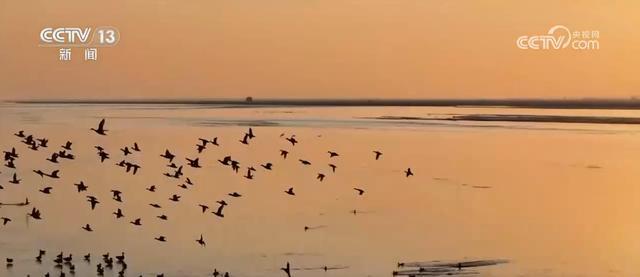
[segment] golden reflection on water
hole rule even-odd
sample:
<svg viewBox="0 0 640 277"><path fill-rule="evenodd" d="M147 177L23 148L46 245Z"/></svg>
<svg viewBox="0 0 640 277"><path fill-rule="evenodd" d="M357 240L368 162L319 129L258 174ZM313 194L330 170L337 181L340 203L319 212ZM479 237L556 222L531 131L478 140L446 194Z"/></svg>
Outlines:
<svg viewBox="0 0 640 277"><path fill-rule="evenodd" d="M384 126L340 121L366 115L427 114L435 109L369 108L189 109L165 110L94 106L67 109L15 107L0 108L0 147L4 150L16 147L21 156L16 162L21 185L7 184L13 170L0 168L4 189L0 191L0 202L18 202L27 197L43 212L43 221L26 220L27 208L2 206L0 212L14 221L0 228L0 256L17 259L12 269L0 268L0 276L40 275L53 271L53 256L61 251L76 255L79 277L94 273L97 257L90 266L79 261L82 255L126 252L131 276L141 273L164 272L171 276L201 276L217 268L237 276L282 276L278 269L288 261L295 267L348 266L343 270L294 272L294 276L390 276L397 262L483 258L505 258L512 262L482 270L482 276L638 276L637 259L640 255L640 221L635 220L640 209L637 164L640 147L636 127L575 125L593 131L562 130L571 124L531 124L559 129L477 128L458 126ZM186 190L178 187L181 182L161 175L170 170L160 155L167 148L177 155L176 161L185 164L184 157L200 157L202 169L185 168L185 173L196 185ZM143 165L135 177L113 164L123 159L119 148L138 142L143 151L126 158ZM21 129L38 137L50 138L49 148L31 151L12 134ZM53 165L44 159L70 139L76 159ZM83 180L89 187L88 195L97 196L101 203L91 212L84 193L77 193L73 184ZM222 220L209 212L202 214L197 204L206 204L215 209L222 198L229 203ZM241 174L236 174L216 161L229 154L242 163ZM210 138L218 136L221 147L210 146L198 156L195 146L199 137ZM252 125L257 137L247 146L238 142L247 128L237 123ZM43 179L30 170L41 169L46 172L60 168L61 180ZM88 130L106 116L108 136L100 137ZM100 163L93 145L102 145L112 158ZM38 266L33 260L39 248L49 250L44 263ZM279 134L295 135L301 143L292 148ZM277 119L291 124L258 127L264 119ZM258 168L253 181L242 177L247 165ZM111 200L110 189L122 190L124 203ZM263 171L259 163L274 162L274 171ZM111 213L121 207L126 217L118 220ZM292 151L286 161L279 157L280 148ZM202 233L208 245L203 249L195 241ZM52 185L52 195L44 195L36 190ZM410 166L416 175L406 179L402 172ZM373 160L373 149L385 152L379 161ZM159 234L168 237L166 244L152 240ZM328 175L322 183L314 178L319 171ZM87 222L95 229L91 234L80 228ZM174 193L182 196L180 203L167 200ZM135 218L142 218L142 227L127 223ZM234 190L244 195L240 199L226 196ZM340 153L340 157L329 159L327 149ZM363 196L355 195L354 186L367 190ZM295 187L295 198L284 193L288 187ZM336 174L330 173L329 161L338 165ZM302 166L297 159L311 160L312 166ZM154 194L145 190L151 184L159 188ZM305 232L303 226L327 226ZM161 210L150 207L149 202L162 204ZM168 222L155 218L166 213ZM335 120L332 124L321 124L322 120ZM439 111L460 112L450 107Z"/></svg>

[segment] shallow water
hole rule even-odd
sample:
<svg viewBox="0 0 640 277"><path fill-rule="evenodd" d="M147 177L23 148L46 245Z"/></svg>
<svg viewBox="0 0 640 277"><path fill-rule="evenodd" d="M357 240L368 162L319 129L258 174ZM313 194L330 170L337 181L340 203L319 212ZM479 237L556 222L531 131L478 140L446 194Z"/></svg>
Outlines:
<svg viewBox="0 0 640 277"><path fill-rule="evenodd" d="M599 110L546 110L501 108L351 107L274 107L262 108L195 105L49 105L1 104L0 109L0 148L5 151L15 146L21 157L16 160L21 185L7 183L14 171L6 167L0 168L0 203L20 202L29 197L31 207L0 206L0 215L14 220L0 229L0 258L13 257L16 261L11 269L0 268L0 276L40 276L53 270L53 256L61 251L74 254L77 276L93 276L99 254L127 252L128 276L163 272L168 276L203 276L217 268L237 276L285 276L279 269L288 261L296 268L340 267L334 270L293 270L293 276L391 276L398 262L452 261L486 259L508 259L509 263L472 269L481 276L639 276L636 266L640 251L640 221L636 220L640 208L637 163L640 150L640 126L632 125L514 122L393 121L374 119L381 116L434 117L455 114L510 114L636 117L637 111ZM176 162L185 164L184 157L200 157L203 169L185 168L185 174L196 184L186 190L177 186L183 181L165 177L166 161L159 156L167 148L177 155ZM124 158L118 149L138 141L143 151L126 158L143 166L135 177L114 164ZM49 147L31 151L12 134L19 130L50 139ZM68 140L72 141L75 160L63 160L57 166L44 159ZM224 218L200 211L200 203L216 208L216 200L228 201ZM198 156L195 146L199 138L219 137L220 147L210 146ZM229 155L241 162L242 170L239 175L215 161ZM102 137L90 131L102 117L107 119L108 136ZM61 179L40 178L33 170L60 170ZM250 125L257 136L248 146L238 142ZM44 220L35 221L24 216L32 206L41 209ZM102 145L112 158L101 164L93 145ZM84 195L97 196L101 203L91 212ZM49 252L40 266L33 261L39 248ZM242 178L247 165L258 169L253 180ZM124 203L111 200L110 189L122 190ZM88 193L78 193L73 185L82 179L89 187ZM293 147L279 135L296 135L300 143ZM95 257L90 265L79 261L89 251ZM263 171L259 163L274 162L274 171ZM126 216L118 220L111 214L120 207ZM208 245L201 248L195 241L202 233ZM405 179L403 171L410 166L416 175ZM279 157L280 148L291 152L286 161ZM53 186L52 195L41 194L38 189ZM141 217L144 225L137 227L127 223ZM178 203L167 200L174 193L183 196ZM382 159L375 161L372 150L383 151ZM322 183L314 178L320 171L328 176ZM244 195L240 199L226 196L234 190ZM89 222L95 231L89 233L80 228ZM340 153L340 157L328 158L327 149ZM363 196L356 195L353 186L367 190ZM167 243L156 242L153 237L166 235ZM152 184L159 188L154 194L144 189ZM312 166L302 166L297 159L310 160ZM338 165L336 173L330 173L329 162ZM149 202L162 204L162 210L151 208ZM294 186L296 197L283 193ZM304 226L323 226L305 232ZM105 276L116 276L117 266ZM168 222L155 218L166 213Z"/></svg>

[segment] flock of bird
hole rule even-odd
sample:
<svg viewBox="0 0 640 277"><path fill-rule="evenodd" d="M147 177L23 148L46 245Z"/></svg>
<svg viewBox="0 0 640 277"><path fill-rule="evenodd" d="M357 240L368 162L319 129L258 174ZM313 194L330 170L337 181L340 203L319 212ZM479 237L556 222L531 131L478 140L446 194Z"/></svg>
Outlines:
<svg viewBox="0 0 640 277"><path fill-rule="evenodd" d="M159 155L167 161L167 170L161 173L168 178L180 181L179 187L186 189L195 185L193 181L185 175L185 168L197 169L202 168L199 157L184 157L184 164L180 163L180 159L168 149ZM143 170L142 165L128 160L129 156L144 152L139 144L135 142L129 146L125 146L120 149L123 159L115 164L126 172L134 175ZM236 173L241 173L243 177L250 180L255 178L258 168L250 165L243 170L242 163L231 156L226 156L216 161ZM38 138L23 131L19 131L13 135L30 150L37 151L50 146L48 138ZM60 146L60 150L54 152L46 160L53 164L60 164L64 159L71 160L76 158L72 152L74 145L70 140ZM204 214L208 212L220 218L225 218L224 209L229 205L225 199L216 201L217 207L211 207L205 204L198 204L196 208ZM74 184L78 193L84 193L90 209L95 210L101 203L101 199L93 195L89 195L89 186L82 181ZM11 169L16 169L16 160L21 157L15 146L4 152L4 166ZM199 138L195 147L198 153L202 153L209 147L220 147L220 141L216 137L212 139ZM75 267L72 262L72 255L65 257L61 252L54 261L57 267L68 266L70 273L74 273ZM104 267L101 263L96 265L96 272L99 277L103 275L105 268L113 268L113 260L108 253L103 256ZM32 171L42 178L60 179L62 175L60 168L47 172L38 169ZM97 158L102 164L113 158L106 148L96 144ZM257 137L252 128L248 129L237 142L247 145ZM43 220L47 217L34 204L27 216L35 220ZM107 136L106 122L103 118L96 128L89 129L99 136ZM127 266L123 252L121 256L116 256L116 263L122 266L118 276L124 276ZM123 203L123 192L113 188L110 192L113 201ZM282 134L279 136L289 142L291 147L295 147L299 142L295 135L286 136ZM198 246L206 247L205 237L201 234L193 239ZM273 163L268 162L258 165L264 171L271 171L275 168ZM125 218L125 213L120 207L112 213L116 219ZM22 181L15 171L8 182L17 185ZM280 270L290 277L292 269L288 261ZM143 226L143 218L133 218L128 222L135 226ZM291 197L297 196L294 187L290 187L282 192ZM382 151L374 150L371 159L380 160L383 156ZM167 200L174 202L180 202L181 196L177 194L172 194ZM164 243L169 240L165 235L158 235L152 239ZM44 194L52 194L53 187L48 186L38 190ZM339 153L327 150L328 158L333 159L340 157ZM354 187L355 194L362 197L366 191L362 188ZM0 224L5 225L12 223L11 218L2 216ZM287 159L290 150L280 149L281 159ZM238 192L234 191L227 194L230 198L238 198L244 196ZM80 228L88 232L93 232L94 228L90 224L86 224ZM32 204L27 197L24 202L12 204L19 206L27 206ZM415 175L410 167L404 171L405 178ZM328 167L334 174L338 168L335 163L328 163ZM324 173L317 173L316 179L321 182L327 177ZM40 263L46 252L41 250L35 260ZM159 210L163 209L159 203L149 203L149 206ZM311 162L303 159L299 159L301 166L310 166ZM144 189L150 193L156 192L156 186L152 185ZM229 276L228 272L222 274L215 269L212 276ZM13 259L7 257L7 267L13 266ZM157 217L161 220L169 220L166 215L162 214ZM85 261L90 262L90 253L83 257ZM306 232L314 227L304 226ZM350 211L356 215L357 210ZM0 190L5 188L0 185Z"/></svg>

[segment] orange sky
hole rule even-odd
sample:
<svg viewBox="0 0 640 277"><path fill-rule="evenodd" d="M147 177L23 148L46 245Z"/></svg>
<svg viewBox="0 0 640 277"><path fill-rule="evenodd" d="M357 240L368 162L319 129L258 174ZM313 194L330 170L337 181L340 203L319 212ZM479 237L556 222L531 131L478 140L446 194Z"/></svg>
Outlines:
<svg viewBox="0 0 640 277"><path fill-rule="evenodd" d="M0 1L0 98L168 98L189 97L222 98L252 96L256 97L337 98L491 98L514 97L626 97L640 95L639 55L640 1L530 1L372 0L350 1L313 0L155 1L94 1L72 0L59 1L37 0L33 1ZM40 30L44 27L116 26L121 32L121 41L116 47L99 49L98 63L83 62L81 48L77 48L73 61L65 63L58 60L58 49L38 47ZM514 42L518 36L543 34L555 24L562 24L573 30L599 30L601 50L585 51L567 49L552 51L519 50Z"/></svg>

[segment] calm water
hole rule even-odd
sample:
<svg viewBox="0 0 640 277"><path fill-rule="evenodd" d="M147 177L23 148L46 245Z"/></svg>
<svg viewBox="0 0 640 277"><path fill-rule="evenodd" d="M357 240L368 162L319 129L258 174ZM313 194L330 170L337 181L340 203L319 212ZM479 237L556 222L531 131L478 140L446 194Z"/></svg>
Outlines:
<svg viewBox="0 0 640 277"><path fill-rule="evenodd" d="M442 260L508 259L510 263L474 269L481 276L640 276L637 260L640 256L639 184L640 126L630 125L422 121L416 120L390 121L366 118L385 116L433 117L474 113L551 115L640 116L637 111L543 110L495 108L461 108L345 107L337 108L281 107L259 108L183 105L0 105L0 148L5 151L15 146L21 157L15 161L21 185L7 183L15 170L1 167L0 203L22 202L26 196L44 214L41 222L25 218L29 207L1 206L0 215L14 220L0 229L0 258L11 257L16 260L12 269L0 268L0 276L39 276L54 271L52 259L58 252L74 253L77 276L94 276L99 254L127 252L128 277L163 272L168 276L204 276L216 268L236 276L285 276L279 269L289 260L294 268L345 267L337 270L293 270L293 276L390 276L398 262ZM165 177L167 161L159 156L166 148L177 154L176 163L185 164L184 158L200 157L203 169L185 167L184 174L196 184L185 190L177 186L184 181ZM143 166L136 176L129 174L114 164L124 158L119 148L138 142L143 151L125 158ZM18 130L51 140L48 148L31 151L13 135ZM68 140L72 141L75 160L63 160L57 165L44 160ZM223 219L201 211L197 204L206 204L215 209L222 198L228 202ZM240 175L215 161L229 154L242 164ZM210 146L201 154L196 153L197 138L218 138L221 147ZM108 137L99 136L90 131L102 117L107 119ZM40 178L33 170L60 170L61 179ZM101 144L112 157L101 164L93 146ZM246 146L239 142L250 125L257 136ZM97 196L101 203L91 212L84 195ZM39 248L49 252L40 266L33 261ZM242 177L248 165L258 168L252 181ZM111 200L111 189L122 190L124 203ZM293 148L281 135L295 134L300 143ZM89 188L87 193L77 193L73 184L83 180ZM90 265L80 261L81 256L90 252L95 257ZM272 161L275 170L268 172L258 165ZM121 207L126 217L118 220L111 213ZM202 233L208 245L201 248L195 241ZM291 151L286 161L279 157L280 148ZM405 179L403 171L410 166L416 175ZM37 190L51 185L52 195L44 195ZM137 227L127 222L141 217L144 225ZM183 196L178 203L167 200L174 193ZM95 231L89 233L80 228L89 222ZM373 149L384 153L379 161L374 160ZM235 190L244 196L235 199L226 195ZM283 191L293 186L297 196L286 195ZM320 171L328 176L322 183L315 178ZM328 158L328 149L340 153L340 157ZM168 237L165 244L152 239L160 235ZM358 197L353 187L365 189L365 194ZM151 185L159 187L154 194L144 189ZM155 218L162 213L170 217L166 222ZM311 166L302 166L298 159L310 160ZM151 208L148 203L159 203L163 209ZM116 276L117 266L104 276ZM327 163L339 166L333 174ZM304 232L304 226L321 227Z"/></svg>

